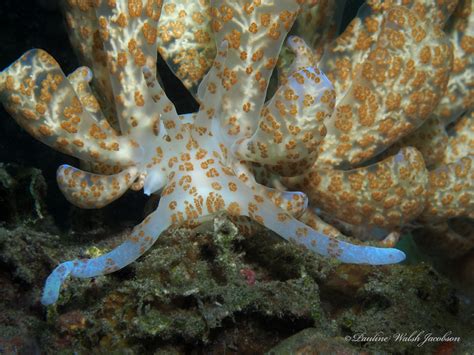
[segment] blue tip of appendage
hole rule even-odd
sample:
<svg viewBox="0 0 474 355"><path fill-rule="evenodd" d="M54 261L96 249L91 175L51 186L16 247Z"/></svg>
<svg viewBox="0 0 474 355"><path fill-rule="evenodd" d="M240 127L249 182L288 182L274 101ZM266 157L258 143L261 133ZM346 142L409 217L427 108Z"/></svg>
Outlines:
<svg viewBox="0 0 474 355"><path fill-rule="evenodd" d="M369 264L376 265L386 265L399 263L405 260L406 256L404 252L400 250L393 248L374 248L369 252L368 258Z"/></svg>
<svg viewBox="0 0 474 355"><path fill-rule="evenodd" d="M345 263L376 265L386 265L400 263L407 257L403 251L393 248L384 248L369 246L364 246L345 244L342 249L343 250L342 254L338 258L339 260Z"/></svg>
<svg viewBox="0 0 474 355"><path fill-rule="evenodd" d="M57 266L53 271L48 277L46 281L41 300L41 303L46 306L53 304L58 300L61 287L64 281L70 274L73 268L73 264L70 260Z"/></svg>
<svg viewBox="0 0 474 355"><path fill-rule="evenodd" d="M403 251L396 249L392 249L393 251L393 258L395 259L395 263L399 263L405 260L406 259L406 255Z"/></svg>

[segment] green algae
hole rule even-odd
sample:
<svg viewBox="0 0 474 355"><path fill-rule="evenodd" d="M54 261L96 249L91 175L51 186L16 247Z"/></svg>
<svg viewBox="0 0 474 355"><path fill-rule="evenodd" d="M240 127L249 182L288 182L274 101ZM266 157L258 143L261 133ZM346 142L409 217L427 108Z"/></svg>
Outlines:
<svg viewBox="0 0 474 355"><path fill-rule="evenodd" d="M441 336L447 333L466 339L474 335L468 331L469 327L464 327L460 324L458 316L458 301L455 295L455 291L450 283L426 264L419 264L411 267L397 265L389 268L368 271L367 279L354 290L349 306L339 310L336 319L340 332L344 335L354 339L361 335L369 337L377 335L378 337L387 336L388 340L374 340L362 341L359 345L369 349L397 353L426 353L433 352L441 345L437 342L428 342L421 347L419 345L426 334L431 333L437 336ZM406 335L422 333L420 340L402 340ZM347 269L345 273L350 273L354 270Z"/></svg>
<svg viewBox="0 0 474 355"><path fill-rule="evenodd" d="M472 344L472 317L460 314L459 299L452 283L426 263L377 267L340 264L336 261L318 256L294 244L285 242L264 228L255 226L255 234L244 236L225 215L219 215L197 229L176 228L168 230L144 256L131 265L116 273L91 279L70 279L55 306L44 308L38 304L44 280L58 262L77 257L89 257L106 252L123 241L127 230L116 233L104 223L101 233L79 234L72 231L60 231L51 223L32 223L38 216L34 209L29 209L30 217L0 227L0 261L5 269L0 275L1 293L0 312L2 319L0 345L18 344L25 349L37 348L46 353L98 352L139 354L144 353L182 353L197 349L209 352L239 352L251 349L256 353L268 351L286 338L298 332L296 346L312 344L337 349L406 353L437 351L442 344L430 343L420 349L415 342L353 342L344 339L360 333L373 335L381 331L389 335L419 330L441 335L448 330L461 337L461 343L453 345L461 352ZM48 218L46 209L42 215Z"/></svg>
<svg viewBox="0 0 474 355"><path fill-rule="evenodd" d="M121 283L114 295L106 298L88 311L89 325L88 334L105 334L102 342L110 345L113 350L128 336L128 346L134 346L141 338L152 343L157 339L170 341L179 338L204 344L208 343L212 332L224 326L226 322L244 314L252 317L303 318L309 325L319 322L322 314L316 281L307 276L285 282L274 280L257 280L251 285L239 270L250 267L244 260L245 253L239 250L238 244L243 238L237 231L236 227L226 218L218 217L214 222L215 230L210 233L196 234L184 229L170 231L161 237L155 247L134 265L134 277ZM112 312L103 312L111 308L120 310ZM110 337L111 332L122 336Z"/></svg>

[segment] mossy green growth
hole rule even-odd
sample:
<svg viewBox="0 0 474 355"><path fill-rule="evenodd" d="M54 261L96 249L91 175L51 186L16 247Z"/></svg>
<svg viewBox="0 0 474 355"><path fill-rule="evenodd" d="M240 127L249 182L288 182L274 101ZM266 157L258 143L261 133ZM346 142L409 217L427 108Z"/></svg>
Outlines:
<svg viewBox="0 0 474 355"><path fill-rule="evenodd" d="M108 251L104 250L103 250L99 248L96 246L92 246L86 249L84 254L89 258L96 258L102 255Z"/></svg>
<svg viewBox="0 0 474 355"><path fill-rule="evenodd" d="M85 348L94 341L101 343L105 350L114 350L120 347L137 348L145 351L156 346L157 342L170 341L183 338L186 342L208 343L214 331L230 324L237 318L286 319L299 320L308 325L321 325L325 320L320 302L318 284L308 273L304 272L297 277L286 280L277 280L270 278L268 272L246 254L242 243L244 238L233 223L223 216L217 216L210 224L193 232L184 228L171 230L164 234L147 254L129 268L129 275L113 290L85 310L89 326L84 330L80 344ZM250 279L241 270L245 270L253 275ZM281 250L274 248L275 258ZM92 296L92 292L86 292L85 297Z"/></svg>
<svg viewBox="0 0 474 355"><path fill-rule="evenodd" d="M191 312L187 312L184 310L180 312L175 312L171 315L167 315L165 312L161 312L157 309L153 308L149 305L147 305L139 316L134 318L132 322L138 335L145 334L152 336L157 336L169 338L174 335L169 329L179 329L183 334L187 334L191 340L205 330L205 325L202 319Z"/></svg>
<svg viewBox="0 0 474 355"><path fill-rule="evenodd" d="M449 331L455 336L466 337L465 327L460 324L457 317L458 309L458 301L455 295L455 291L449 281L438 274L428 264L420 264L413 266L392 266L388 268L367 269L366 280L356 287L356 291L352 295L352 299L343 309L336 318L341 335L354 336L361 334L368 337L377 335L390 337L389 341L365 341L355 344L368 349L399 353L430 353L436 350L440 344L435 342L428 342L421 347L417 346L420 342L414 341L399 341L401 336L420 332L424 334L431 333L435 336L441 336ZM355 269L347 268L345 272L351 274ZM350 281L351 276L346 275ZM343 275L337 276L342 279Z"/></svg>
<svg viewBox="0 0 474 355"><path fill-rule="evenodd" d="M469 344L469 330L474 328L460 323L457 298L449 281L437 273L427 264L386 266L380 267L340 264L333 260L320 257L291 243L287 243L266 230L257 228L253 235L244 237L226 216L219 216L197 230L182 228L170 230L161 236L151 250L130 266L113 274L92 279L70 279L57 304L35 315L28 314L36 307L26 306L17 318L29 319L23 333L34 335L41 350L51 353L85 352L93 347L102 352L152 353L177 348L184 352L189 347L212 350L219 349L219 336L234 334L239 341L234 347L241 350L250 344L257 344L260 352L270 349L283 339L305 328L314 327L317 333L341 343L345 336L359 333L376 334L379 330L391 335L418 330L425 330L439 336L450 330ZM44 279L51 268L61 259L102 253L123 240L125 233L98 240L59 237L45 232L41 233L23 226L12 230L0 229L0 259L10 270L4 275L3 298L16 304L18 294L23 294L31 301L22 303L29 305L38 301ZM408 353L434 351L439 344L432 343L418 350L416 344L407 342L376 343L349 344L362 350ZM9 286L12 280L28 287L27 293ZM9 306L6 302L3 310L8 311Z"/></svg>
<svg viewBox="0 0 474 355"><path fill-rule="evenodd" d="M59 236L43 232L36 231L25 226L21 226L14 229L0 228L0 262L10 266L14 270L13 275L14 278L26 284L34 284L40 275L46 275L49 271L47 262L54 263L54 257L56 253L54 245L59 242Z"/></svg>

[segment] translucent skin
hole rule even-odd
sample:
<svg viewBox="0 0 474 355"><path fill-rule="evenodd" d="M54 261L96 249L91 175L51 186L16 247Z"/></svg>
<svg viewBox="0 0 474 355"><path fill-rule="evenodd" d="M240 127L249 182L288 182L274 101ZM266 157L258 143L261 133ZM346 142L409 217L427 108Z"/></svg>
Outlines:
<svg viewBox="0 0 474 355"><path fill-rule="evenodd" d="M94 173L65 166L58 169L58 181L62 191L71 203L87 208L99 208L113 201L130 188L161 194L158 208L130 232L126 241L108 253L92 259L66 261L58 266L47 279L42 299L43 304L47 305L57 302L61 286L68 276L84 278L110 273L128 265L148 250L164 230L173 225L195 226L210 215L224 210L231 216L247 216L289 240L299 243L319 254L336 258L343 262L379 265L401 262L406 256L398 249L353 245L317 231L295 218L304 211L307 201L304 194L275 191L256 182L247 159L267 165L273 171L284 173L283 164L296 162L309 166L316 160L318 142L325 133L321 121L333 109L334 93L330 83L318 69L312 66L295 68L274 100L265 105L264 100L268 82L283 40L293 22L299 7L298 0L259 1L253 4L230 1L219 1L211 7L212 25L218 45L218 52L212 67L198 89L200 109L196 114L179 116L157 81L154 66L156 59L156 31L161 3L156 1L101 1L86 6L81 13L94 14L107 60L107 74L114 99L114 106L121 135L108 124L88 87L92 75L88 69L66 78L53 58L42 50L31 50L0 74L0 99L13 117L34 136L52 147L96 165ZM258 135L270 137L267 150L257 144ZM321 120L309 120L315 116L321 115ZM108 170L108 175L97 173Z"/></svg>

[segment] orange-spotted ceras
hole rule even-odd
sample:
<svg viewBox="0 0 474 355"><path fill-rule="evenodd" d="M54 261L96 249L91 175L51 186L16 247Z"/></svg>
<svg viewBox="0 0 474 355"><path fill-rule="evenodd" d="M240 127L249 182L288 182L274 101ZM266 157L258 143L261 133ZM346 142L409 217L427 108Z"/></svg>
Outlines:
<svg viewBox="0 0 474 355"><path fill-rule="evenodd" d="M300 0L264 0L251 2L222 0L211 3L212 28L218 48L216 59L200 86L197 95L201 105L197 113L179 116L155 78L156 48L161 2L150 0L95 0L82 2L68 1L70 9L68 22L83 21L84 27L77 30L84 36L94 35L94 50L90 53L103 61L101 77L109 81L102 86L111 90L103 96L114 98L110 112L114 112L119 125L111 124L88 86L93 72L84 67L65 77L55 60L43 50L31 50L0 74L1 101L17 122L38 139L54 148L88 162L94 173L63 165L58 171L58 184L68 200L85 209L102 207L122 195L128 188L143 189L146 194L162 193L158 208L133 230L122 245L97 258L67 261L59 265L47 279L42 301L46 306L57 301L62 283L68 277L91 277L112 272L129 264L143 254L170 225L194 224L219 211L225 211L232 216L247 216L289 240L293 240L320 254L331 256L348 263L386 264L400 262L406 256L400 250L349 244L323 234L296 219L306 208L306 196L298 192L283 192L260 185L255 181L249 161L256 162L283 176L292 175L287 167L310 167L317 158L318 146L325 134L323 119L331 115L335 98L332 86L323 73L313 66L295 66L268 105L264 101L269 79L284 39L294 20L300 5ZM292 38L292 45L298 55L298 40Z"/></svg>

